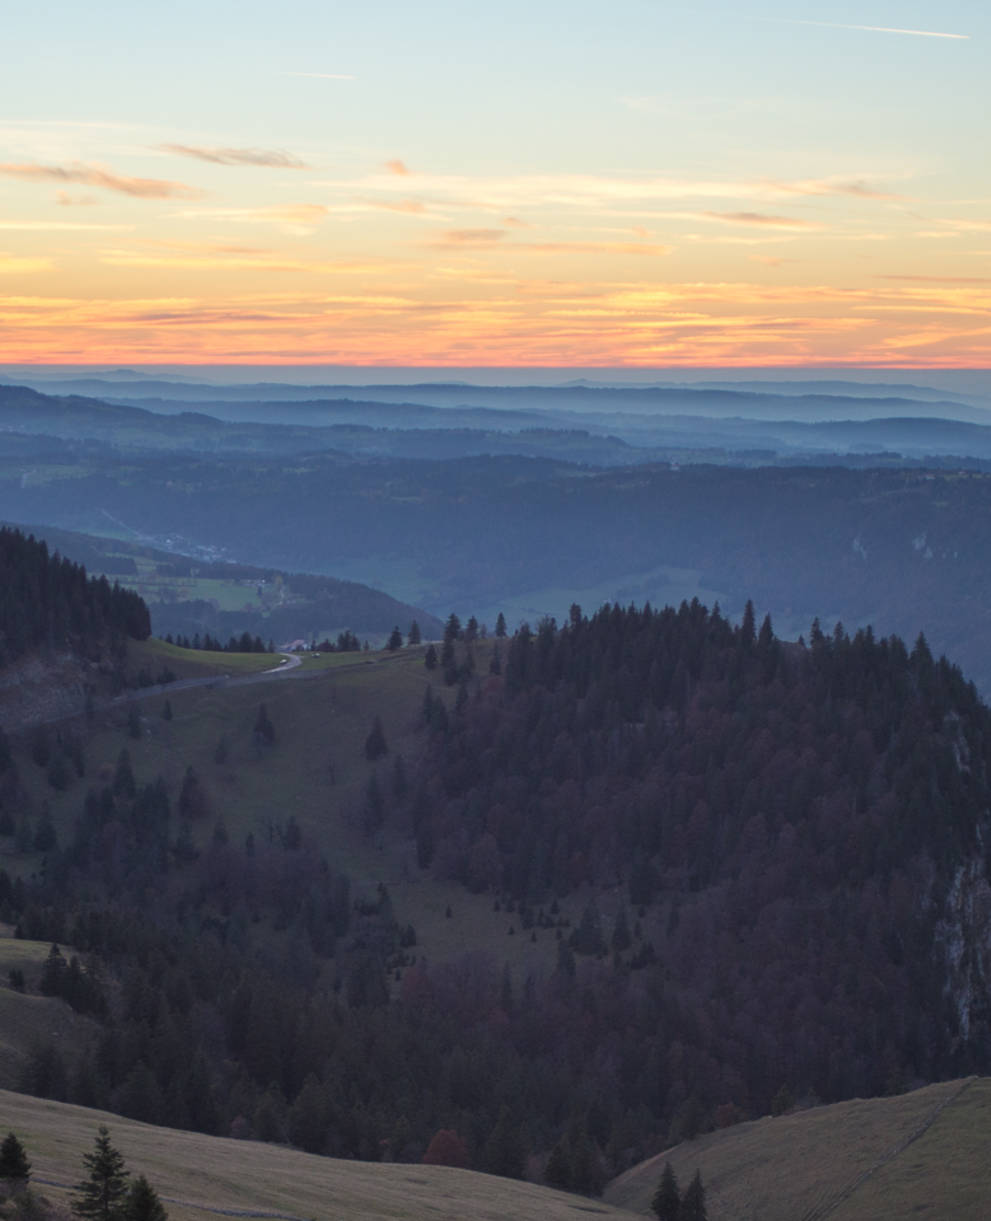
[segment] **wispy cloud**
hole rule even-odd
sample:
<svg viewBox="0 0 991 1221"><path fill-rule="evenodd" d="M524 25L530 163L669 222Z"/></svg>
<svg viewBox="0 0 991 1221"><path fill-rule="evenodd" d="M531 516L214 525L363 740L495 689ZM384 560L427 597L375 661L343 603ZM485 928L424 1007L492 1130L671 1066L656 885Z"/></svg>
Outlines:
<svg viewBox="0 0 991 1221"><path fill-rule="evenodd" d="M800 219L748 211L727 212L707 211L703 215L708 219L729 223L790 230L801 229L818 229L822 227L818 224Z"/></svg>
<svg viewBox="0 0 991 1221"><path fill-rule="evenodd" d="M172 143L168 143L158 146L161 150L180 156L223 165L241 165L288 169L301 169L308 168L305 162L294 156L283 151L248 148L212 148Z"/></svg>
<svg viewBox="0 0 991 1221"><path fill-rule="evenodd" d="M18 274L40 272L52 270L54 266L52 259L45 257L35 257L15 256L0 252L0 274Z"/></svg>
<svg viewBox="0 0 991 1221"><path fill-rule="evenodd" d="M527 243L518 245L517 249L544 254L589 254L634 255L650 257L663 257L674 251L672 246L642 242L618 242L572 241L568 242Z"/></svg>
<svg viewBox="0 0 991 1221"><path fill-rule="evenodd" d="M394 201L383 200L379 201L369 201L368 206L376 209L408 214L424 214L427 210L427 206L421 201L410 199L403 199Z"/></svg>
<svg viewBox="0 0 991 1221"><path fill-rule="evenodd" d="M55 202L60 206L66 207L91 206L97 203L97 199L93 196L73 196L63 190L58 190L56 194Z"/></svg>
<svg viewBox="0 0 991 1221"><path fill-rule="evenodd" d="M283 74L290 77L321 79L326 80L349 81L356 79L355 75L351 74L337 73L328 73L301 71L289 71Z"/></svg>
<svg viewBox="0 0 991 1221"><path fill-rule="evenodd" d="M275 225L287 233L296 236L306 236L313 232L317 225L327 217L330 211L326 206L312 203L297 203L256 207L246 207L184 208L175 214L181 218L188 220L212 220L226 223Z"/></svg>
<svg viewBox="0 0 991 1221"><path fill-rule="evenodd" d="M16 164L0 162L0 175L28 180L78 183L117 192L133 197L146 199L193 198L200 196L201 192L184 183L157 179L133 177L118 175L99 167L76 163L69 166L49 166L31 163Z"/></svg>
<svg viewBox="0 0 991 1221"><path fill-rule="evenodd" d="M337 269L333 263L308 261L284 257L274 252L233 247L205 247L201 249L176 247L166 247L159 250L140 250L114 249L103 251L100 261L109 266L135 268L148 268L217 271L283 272L306 273L333 271Z"/></svg>
<svg viewBox="0 0 991 1221"><path fill-rule="evenodd" d="M57 231L68 232L97 231L127 231L133 229L133 226L124 224L76 222L39 220L35 221L14 221L0 220L0 230L7 230L33 232Z"/></svg>
<svg viewBox="0 0 991 1221"><path fill-rule="evenodd" d="M785 181L578 174L523 174L498 177L415 173L416 195L452 207L515 216L523 212L532 215L535 209L597 211L612 215L617 208L631 215L636 208L660 207L678 201L737 201L741 203L780 200L800 195L819 196L841 196L880 200L893 197L860 176L841 175L816 179ZM397 176L404 179L412 173L402 161L385 162L382 171L355 179L327 180L315 185L340 193L347 192L361 198L389 197L397 192ZM408 182L398 190L409 191Z"/></svg>
<svg viewBox="0 0 991 1221"><path fill-rule="evenodd" d="M779 19L782 23L787 24L886 34L956 40L970 40L970 34L952 33L896 27L885 27L879 26L794 19Z"/></svg>
<svg viewBox="0 0 991 1221"><path fill-rule="evenodd" d="M877 278L890 281L901 281L921 283L948 284L991 284L991 277L954 276L944 275L882 274Z"/></svg>
<svg viewBox="0 0 991 1221"><path fill-rule="evenodd" d="M489 228L452 229L447 231L433 244L444 245L485 247L493 245L507 236L504 230Z"/></svg>
<svg viewBox="0 0 991 1221"><path fill-rule="evenodd" d="M801 180L793 183L781 182L768 182L769 188L777 192L813 196L849 196L858 198L884 200L900 199L900 195L878 189L862 179L850 180L830 177L822 179Z"/></svg>

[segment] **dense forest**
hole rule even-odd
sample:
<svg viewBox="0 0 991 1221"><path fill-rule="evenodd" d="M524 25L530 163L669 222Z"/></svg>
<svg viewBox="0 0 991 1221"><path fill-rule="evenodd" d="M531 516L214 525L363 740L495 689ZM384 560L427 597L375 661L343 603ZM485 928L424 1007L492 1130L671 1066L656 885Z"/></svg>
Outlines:
<svg viewBox="0 0 991 1221"><path fill-rule="evenodd" d="M150 633L150 620L147 608L138 594L109 583L105 577L88 579L85 568L49 551L46 543L4 526L0 532L0 667L31 651L69 652L95 660L107 646L126 638L145 639Z"/></svg>
<svg viewBox="0 0 991 1221"><path fill-rule="evenodd" d="M739 627L697 603L660 611L613 606L485 645L491 666L452 616L433 691L423 703L422 759L370 786L363 818L368 832L415 841L421 869L490 895L512 938L553 939L552 968L523 977L485 954L428 964L418 954L415 929L396 919L387 889L356 888L290 817L272 820L266 835L236 842L219 818L208 838L190 832L210 814L192 770L176 792L154 777L135 776L125 749L114 773L85 794L71 838L49 845L43 870L27 881L0 876L0 915L27 937L74 947L75 963L53 949L42 985L100 1023L95 1049L37 1045L22 1081L26 1089L176 1126L296 1144L307 1150L368 1159L421 1159L441 1132L459 1134L452 1158L502 1175L545 1174L550 1181L586 1192L671 1139L789 1106L794 1098L837 1100L991 1067L983 957L954 912L965 878L985 886L991 717L961 673L918 642L812 628L807 643L784 644L748 610ZM269 766L273 729L261 708L254 724L255 767ZM578 897L584 915L570 924L559 915L564 896Z"/></svg>

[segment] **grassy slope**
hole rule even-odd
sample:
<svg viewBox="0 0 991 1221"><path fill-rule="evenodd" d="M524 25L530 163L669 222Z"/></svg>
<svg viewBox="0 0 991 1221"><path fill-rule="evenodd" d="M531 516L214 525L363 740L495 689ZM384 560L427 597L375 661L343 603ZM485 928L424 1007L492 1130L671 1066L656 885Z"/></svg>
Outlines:
<svg viewBox="0 0 991 1221"><path fill-rule="evenodd" d="M373 772L388 792L396 755L403 754L409 771L422 750L421 709L427 684L452 703L456 692L424 668L423 646L394 653L309 655L292 676L242 686L218 684L135 697L143 732L138 740L127 735L127 701L98 716L86 732L86 777L57 794L30 758L26 741L16 746L20 774L37 812L47 803L61 843L68 842L87 788L109 780L121 749L127 748L138 783L164 775L175 803L187 765L194 768L208 796L209 810L194 826L193 835L205 846L221 817L233 844L242 845L249 832L259 841L293 814L308 841L352 879L355 891L387 883L400 924L413 923L419 940L415 952L434 962L471 950L489 954L500 968L507 961L520 988L527 974L552 970L558 953L553 929L523 932L517 914L495 911L492 893L472 895L456 884L419 871L413 841L387 827L383 835L370 838L362 831L360 813L367 785ZM151 640L133 648L132 669L144 664L154 674L166 663L182 678L225 672L234 655L189 652ZM39 854L17 855L12 840L0 838L0 868L24 877L41 866ZM381 716L390 753L374 765L364 758L364 742L376 714ZM258 751L251 732L263 701L278 736L273 749ZM562 917L576 923L588 895L574 895L560 905ZM596 896L607 922L624 895ZM486 673L492 641L477 644L478 672ZM223 738L228 748L225 762L216 762L217 747ZM167 699L174 715L170 721L161 716ZM280 656L264 655L262 665L270 668ZM245 663L258 662L260 655L241 655Z"/></svg>
<svg viewBox="0 0 991 1221"><path fill-rule="evenodd" d="M898 1097L854 1101L740 1125L682 1144L632 1169L607 1187L606 1201L645 1214L667 1160L684 1186L698 1168L705 1183L711 1221L860 1221L898 1221L913 1214L945 1221L971 1221L989 1215L991 1196L991 1163L986 1155L991 1136L991 1079L971 1079L934 1085Z"/></svg>
<svg viewBox="0 0 991 1221"><path fill-rule="evenodd" d="M37 986L43 964L50 950L48 943L14 939L10 926L0 925L0 1082L16 1082L25 1055L36 1041L73 1042L88 1040L95 1032L95 1025L87 1019L76 1014L61 1000L37 995ZM27 986L27 993L17 992L8 986L8 973L14 967L24 972ZM64 949L67 959L72 951Z"/></svg>
<svg viewBox="0 0 991 1221"><path fill-rule="evenodd" d="M284 1215L316 1221L327 1219L395 1219L405 1221L505 1221L572 1221L590 1215L621 1221L633 1215L621 1209L533 1185L455 1169L414 1165L357 1163L321 1158L269 1145L216 1138L148 1126L103 1113L0 1091L0 1131L15 1130L32 1161L35 1187L53 1200L67 1200L69 1188L82 1178L82 1155L91 1151L98 1124L105 1123L132 1174L145 1173L166 1202L171 1221L201 1221L206 1210L262 1216Z"/></svg>

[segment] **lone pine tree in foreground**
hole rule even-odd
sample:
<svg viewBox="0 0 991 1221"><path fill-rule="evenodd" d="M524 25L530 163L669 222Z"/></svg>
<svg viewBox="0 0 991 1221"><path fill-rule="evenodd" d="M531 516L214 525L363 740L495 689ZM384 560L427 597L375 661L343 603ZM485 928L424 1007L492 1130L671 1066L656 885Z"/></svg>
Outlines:
<svg viewBox="0 0 991 1221"><path fill-rule="evenodd" d="M128 1173L124 1168L124 1157L111 1145L108 1129L101 1125L98 1131L93 1152L82 1157L89 1177L77 1185L76 1194L72 1201L72 1210L77 1216L95 1221L117 1221L122 1211L121 1207L127 1193L127 1181Z"/></svg>
<svg viewBox="0 0 991 1221"><path fill-rule="evenodd" d="M31 1164L27 1157L23 1146L15 1133L11 1131L0 1145L0 1179L15 1186L25 1186L30 1178Z"/></svg>

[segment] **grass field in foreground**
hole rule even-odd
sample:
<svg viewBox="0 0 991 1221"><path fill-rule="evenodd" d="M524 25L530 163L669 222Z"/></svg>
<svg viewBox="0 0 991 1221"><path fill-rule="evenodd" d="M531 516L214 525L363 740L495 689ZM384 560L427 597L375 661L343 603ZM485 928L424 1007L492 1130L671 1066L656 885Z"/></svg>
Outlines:
<svg viewBox="0 0 991 1221"><path fill-rule="evenodd" d="M914 1215L938 1221L978 1221L991 1215L991 1079L970 1079L929 1086L897 1097L847 1102L734 1126L678 1146L630 1170L608 1186L604 1198L612 1204L646 1214L666 1161L670 1161L681 1185L685 1187L698 1168L705 1184L710 1221L899 1221Z"/></svg>
<svg viewBox="0 0 991 1221"><path fill-rule="evenodd" d="M113 1145L121 1152L132 1175L144 1173L166 1203L171 1221L200 1221L211 1212L262 1217L278 1215L308 1221L500 1221L578 1221L589 1216L630 1221L632 1214L603 1203L489 1175L441 1167L351 1162L322 1158L271 1145L217 1138L153 1127L92 1110L0 1091L0 1131L15 1130L32 1162L35 1190L55 1201L68 1201L71 1187L83 1177L82 1155L91 1152L99 1124L106 1123Z"/></svg>

